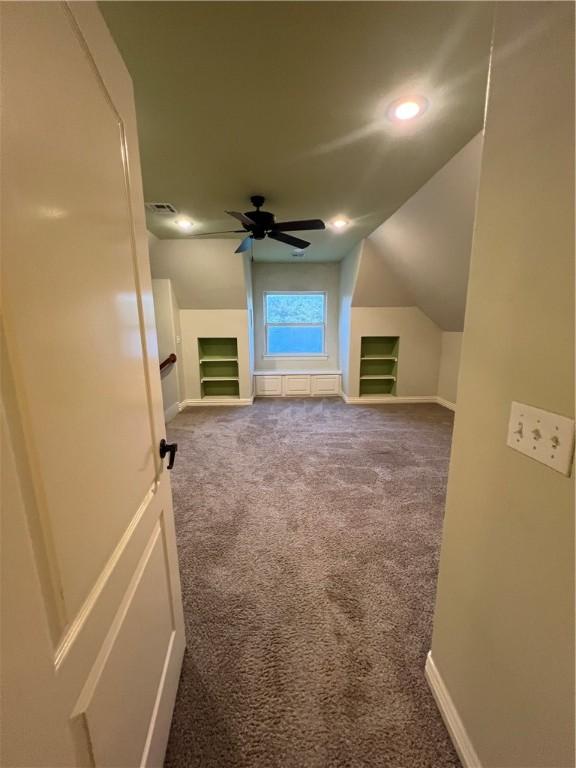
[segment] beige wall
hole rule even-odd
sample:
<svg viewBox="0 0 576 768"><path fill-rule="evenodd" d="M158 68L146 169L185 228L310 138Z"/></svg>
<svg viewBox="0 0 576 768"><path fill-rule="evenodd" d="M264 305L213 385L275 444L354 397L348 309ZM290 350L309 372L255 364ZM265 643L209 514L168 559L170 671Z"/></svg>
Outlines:
<svg viewBox="0 0 576 768"><path fill-rule="evenodd" d="M338 262L322 263L274 263L256 262L252 265L254 312L255 346L255 366L257 370L335 370L339 368L338 355L339 275L341 266ZM264 291L312 291L327 292L326 349L327 355L324 357L264 358L265 348L264 319L263 303Z"/></svg>
<svg viewBox="0 0 576 768"><path fill-rule="evenodd" d="M339 300L340 304L339 311L339 362L342 373L342 392L348 396L350 386L349 382L350 340L351 312L352 298L354 293L364 241L360 242L340 263Z"/></svg>
<svg viewBox="0 0 576 768"><path fill-rule="evenodd" d="M161 240L151 237L149 241L151 270L153 278L166 278L172 281L177 300L181 309L246 309L246 299L245 269L243 255L234 253L237 241L228 239L187 239Z"/></svg>
<svg viewBox="0 0 576 768"><path fill-rule="evenodd" d="M207 337L236 337L238 348L239 392L241 400L252 397L252 378L250 374L249 351L249 318L247 310L180 310L180 320L182 336L182 357L184 373L184 395L183 400L189 399L198 400L201 396L198 338Z"/></svg>
<svg viewBox="0 0 576 768"><path fill-rule="evenodd" d="M457 399L458 377L460 365L462 339L463 335L461 332L442 332L441 345L440 365L438 381L438 396L452 404L456 404Z"/></svg>
<svg viewBox="0 0 576 768"><path fill-rule="evenodd" d="M401 396L435 397L437 390L441 343L441 331L418 307L351 307L349 379L347 395L351 397L359 397L360 346L362 336L400 336L400 341L396 395Z"/></svg>
<svg viewBox="0 0 576 768"><path fill-rule="evenodd" d="M147 231L147 236L148 248L149 254L159 241L157 237L152 233L148 230Z"/></svg>
<svg viewBox="0 0 576 768"><path fill-rule="evenodd" d="M411 306L415 303L404 283L391 269L387 262L371 239L367 238L361 241L361 257L351 305L365 307Z"/></svg>
<svg viewBox="0 0 576 768"><path fill-rule="evenodd" d="M251 377L254 371L255 367L254 332L254 305L253 294L252 271L252 262L250 253L244 253L244 274L246 295L246 299L248 315L248 332L249 354L249 370ZM252 394L254 394L254 383L252 379Z"/></svg>
<svg viewBox="0 0 576 768"><path fill-rule="evenodd" d="M387 302L388 305L415 304L443 330L461 331L463 326L476 197L483 137L479 134L453 157L395 213L369 236L368 241L383 262L384 267L410 300ZM375 302L355 298L354 304L369 306ZM367 290L376 285L373 281L367 281Z"/></svg>
<svg viewBox="0 0 576 768"><path fill-rule="evenodd" d="M361 336L380 335L400 336L400 349L396 392L397 396L435 397L437 393L442 335L439 327L417 307L401 305L410 300L409 295L389 271L385 263L368 240L364 240L340 264L340 363L342 371L342 388L345 395L353 398L359 396L360 350Z"/></svg>
<svg viewBox="0 0 576 768"><path fill-rule="evenodd" d="M574 418L574 5L566 3L499 3L495 22L495 41L466 318L432 649L433 657L484 768L574 767L574 481L505 446L511 400L517 400Z"/></svg>
<svg viewBox="0 0 576 768"><path fill-rule="evenodd" d="M158 343L158 353L160 362L167 358L171 353L176 353L179 362L160 371L164 412L167 421L174 417L178 412L178 407L180 400L180 385L181 351L179 341L179 315L175 296L169 279L152 279L152 285L156 328Z"/></svg>
<svg viewBox="0 0 576 768"><path fill-rule="evenodd" d="M178 392L179 400L183 399L185 389L184 370L182 356L182 336L180 316L180 309L172 282L170 280L170 287L171 303L173 315L173 323L175 331L175 335L176 345L175 350L178 359L175 367L177 372L178 382Z"/></svg>

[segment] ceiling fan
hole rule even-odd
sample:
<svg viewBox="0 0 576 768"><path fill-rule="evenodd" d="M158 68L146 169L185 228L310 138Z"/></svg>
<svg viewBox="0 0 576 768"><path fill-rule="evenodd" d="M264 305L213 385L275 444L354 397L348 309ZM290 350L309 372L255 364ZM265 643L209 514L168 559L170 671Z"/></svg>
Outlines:
<svg viewBox="0 0 576 768"><path fill-rule="evenodd" d="M247 251L251 246L253 240L262 240L267 237L299 249L304 249L310 246L309 242L285 233L290 231L325 230L325 223L319 219L278 222L275 221L274 214L266 211L260 210L265 201L264 196L255 195L250 198L255 210L243 213L234 211L224 211L239 221L243 225L243 230L231 230L223 232L207 233L202 233L196 236L236 233L242 234L249 233L242 241L235 252L240 253Z"/></svg>

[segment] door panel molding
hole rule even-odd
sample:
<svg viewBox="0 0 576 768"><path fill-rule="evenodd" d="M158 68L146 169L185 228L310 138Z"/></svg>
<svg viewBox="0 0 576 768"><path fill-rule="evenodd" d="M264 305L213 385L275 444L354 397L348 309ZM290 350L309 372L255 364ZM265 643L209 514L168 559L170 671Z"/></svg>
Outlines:
<svg viewBox="0 0 576 768"><path fill-rule="evenodd" d="M20 407L14 370L8 351L4 316L0 314L0 354L2 374L2 392L6 409L6 421L11 434L14 459L20 481L21 492L24 500L24 512L34 555L35 565L41 577L42 595L52 642L55 648L67 624L62 584L53 541L50 534L50 528L46 520L47 504L39 495L39 488L34 479L35 474L34 463L39 460L28 448L26 437L27 426Z"/></svg>
<svg viewBox="0 0 576 768"><path fill-rule="evenodd" d="M59 670L82 631L89 621L97 603L101 598L114 572L124 555L130 560L129 548L136 536L136 530L141 523L146 527L143 519L149 510L157 489L156 482L147 493L144 499L112 554L96 581L90 593L66 631L56 649L54 656L54 665L57 672ZM155 510L150 513L156 517ZM125 569L127 564L123 564Z"/></svg>
<svg viewBox="0 0 576 768"><path fill-rule="evenodd" d="M81 714L85 714L89 707L103 670L121 631L135 594L139 587L144 572L150 560L150 556L156 545L161 534L161 528L158 521L156 521L148 542L133 573L123 597L110 624L106 636L100 645L98 653L86 678L85 684L71 713L71 717L76 717Z"/></svg>
<svg viewBox="0 0 576 768"><path fill-rule="evenodd" d="M165 669L171 658L176 629L168 598L169 588L168 565L162 540L164 533L159 519L156 524L88 677L72 716L84 715L87 722L94 756L98 765L110 765L113 759L124 765L134 766L142 764L142 748L146 749L157 704L165 675ZM126 720L122 729L110 728L110 718L115 719L120 715ZM139 642L139 654L134 654L134 641Z"/></svg>

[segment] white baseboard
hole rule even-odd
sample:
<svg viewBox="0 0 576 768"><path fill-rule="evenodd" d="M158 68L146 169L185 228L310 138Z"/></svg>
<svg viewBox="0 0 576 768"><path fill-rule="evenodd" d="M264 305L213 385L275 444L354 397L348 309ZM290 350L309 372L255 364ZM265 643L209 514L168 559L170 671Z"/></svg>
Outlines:
<svg viewBox="0 0 576 768"><path fill-rule="evenodd" d="M434 403L453 411L457 408L455 404L436 396L371 396L353 397L341 393L332 395L331 394L297 395L292 396L297 398L308 397L340 397L348 404L359 404L363 405L380 404L399 404ZM165 411L165 419L166 423L186 407L207 406L244 406L253 404L255 397L261 398L270 397L289 397L291 396L273 395L269 396L263 395L254 395L248 398L213 397L209 398L186 399L179 403L175 404Z"/></svg>
<svg viewBox="0 0 576 768"><path fill-rule="evenodd" d="M180 404L179 410L181 411L187 407L205 406L243 406L252 405L254 397L245 398L221 397L214 397L210 397L194 399L185 399Z"/></svg>
<svg viewBox="0 0 576 768"><path fill-rule="evenodd" d="M342 397L347 404L400 404L423 403L437 403L436 396L396 396L392 395L370 396L348 396L343 393Z"/></svg>
<svg viewBox="0 0 576 768"><path fill-rule="evenodd" d="M180 403L176 402L167 408L164 412L164 418L166 424L173 419L181 410Z"/></svg>
<svg viewBox="0 0 576 768"><path fill-rule="evenodd" d="M435 665L430 650L425 665L425 675L430 688L452 741L464 768L482 768L481 763L441 676Z"/></svg>
<svg viewBox="0 0 576 768"><path fill-rule="evenodd" d="M300 393L292 394L257 394L253 397L260 399L309 399L332 398L345 398L342 394L338 392L332 393L312 393L304 394Z"/></svg>
<svg viewBox="0 0 576 768"><path fill-rule="evenodd" d="M377 404L403 404L426 403L432 403L440 405L454 411L456 408L455 404L436 396L395 396L391 395L359 396L358 397L342 394L342 397L347 404L360 404L364 405Z"/></svg>

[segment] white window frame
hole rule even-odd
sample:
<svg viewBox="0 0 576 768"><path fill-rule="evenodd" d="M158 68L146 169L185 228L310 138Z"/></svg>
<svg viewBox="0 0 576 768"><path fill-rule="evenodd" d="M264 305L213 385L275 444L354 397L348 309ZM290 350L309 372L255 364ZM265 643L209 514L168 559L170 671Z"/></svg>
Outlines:
<svg viewBox="0 0 576 768"><path fill-rule="evenodd" d="M326 347L327 294L325 291L318 290L298 291L287 291L272 290L263 292L264 343L265 352L263 358L290 358L294 359L303 358L327 358ZM323 306L324 314L323 321L319 323L268 323L267 314L267 297L270 295L293 295L297 296L306 295L322 295L324 299ZM313 353L270 353L268 350L268 328L271 327L322 327L322 351Z"/></svg>

